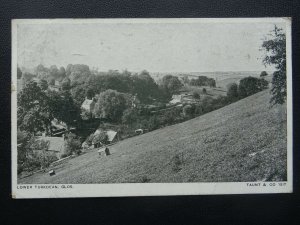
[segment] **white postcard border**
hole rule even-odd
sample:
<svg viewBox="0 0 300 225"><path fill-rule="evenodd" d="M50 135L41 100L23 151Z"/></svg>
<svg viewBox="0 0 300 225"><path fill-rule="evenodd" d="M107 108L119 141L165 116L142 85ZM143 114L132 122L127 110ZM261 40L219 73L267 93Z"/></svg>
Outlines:
<svg viewBox="0 0 300 225"><path fill-rule="evenodd" d="M11 131L12 161L11 165L12 173L12 198L54 198L77 197L102 197L125 196L151 196L174 195L205 195L228 194L252 194L275 193L291 193L293 190L293 144L292 103L292 68L291 29L291 18L200 18L194 19L190 18L179 18L175 19L22 19L12 20L12 65L11 118ZM288 174L287 178L287 182L233 182L223 183L219 182L215 183L161 183L105 184L17 184L17 93L16 89L17 79L17 28L18 24L25 24L73 23L163 23L167 23L173 23L244 23L285 22L286 24L287 90L287 170Z"/></svg>

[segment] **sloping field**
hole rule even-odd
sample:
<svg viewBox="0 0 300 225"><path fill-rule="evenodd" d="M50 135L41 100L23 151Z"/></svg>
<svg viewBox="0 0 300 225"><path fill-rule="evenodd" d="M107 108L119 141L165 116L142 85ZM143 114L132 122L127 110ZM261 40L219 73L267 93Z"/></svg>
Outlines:
<svg viewBox="0 0 300 225"><path fill-rule="evenodd" d="M268 90L256 94L220 109L188 121L161 129L117 143L110 148L112 154L107 157L98 157L96 150L72 159L56 168L56 175L51 177L46 173L41 173L19 180L19 183L88 183L153 182L217 182L286 180L286 163L287 151L285 106L277 106L269 109L269 95Z"/></svg>

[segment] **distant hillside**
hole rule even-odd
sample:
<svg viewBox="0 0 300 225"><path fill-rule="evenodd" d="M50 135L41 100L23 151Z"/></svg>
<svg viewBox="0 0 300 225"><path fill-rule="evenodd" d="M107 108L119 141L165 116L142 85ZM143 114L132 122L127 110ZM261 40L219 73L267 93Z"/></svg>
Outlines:
<svg viewBox="0 0 300 225"><path fill-rule="evenodd" d="M226 88L226 85L230 83L234 82L238 83L240 79L250 76L255 77L259 77L261 72L261 71L218 71L214 72L165 72L167 73L153 72L149 74L153 77L153 79L157 80L161 79L164 75L171 74L175 76L181 77L188 76L190 80L191 79L196 78L199 76L206 76L210 78L214 78L217 82L217 86L219 87ZM273 71L266 71L269 75L268 77L272 77L270 75L273 74Z"/></svg>
<svg viewBox="0 0 300 225"><path fill-rule="evenodd" d="M110 148L112 154L108 157L99 158L95 150L75 158L56 168L56 175L51 177L46 173L37 174L18 181L22 183L94 183L147 182L226 182L249 181L277 181L286 180L286 169L287 151L285 106L277 106L269 109L269 89L215 111L182 123L167 127L119 142Z"/></svg>

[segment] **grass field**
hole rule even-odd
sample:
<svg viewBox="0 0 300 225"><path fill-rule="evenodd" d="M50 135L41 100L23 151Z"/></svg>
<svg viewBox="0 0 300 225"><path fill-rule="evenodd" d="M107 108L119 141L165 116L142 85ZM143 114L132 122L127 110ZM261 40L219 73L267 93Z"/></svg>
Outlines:
<svg viewBox="0 0 300 225"><path fill-rule="evenodd" d="M56 175L51 177L46 173L39 173L17 181L21 183L121 183L144 182L227 182L250 181L279 181L286 180L287 174L286 168L287 160L286 119L285 106L277 106L269 109L270 90L266 90L220 109L182 123L167 127L125 140L110 147L111 155L107 157L98 158L97 149L75 158L55 168Z"/></svg>

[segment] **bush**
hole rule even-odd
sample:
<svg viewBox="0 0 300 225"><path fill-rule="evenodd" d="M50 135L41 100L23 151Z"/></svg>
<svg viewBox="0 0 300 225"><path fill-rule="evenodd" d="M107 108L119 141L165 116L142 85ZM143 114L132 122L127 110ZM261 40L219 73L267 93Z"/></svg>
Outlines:
<svg viewBox="0 0 300 225"><path fill-rule="evenodd" d="M183 107L183 115L186 117L191 117L192 116L194 112L194 108L190 105L187 105Z"/></svg>
<svg viewBox="0 0 300 225"><path fill-rule="evenodd" d="M198 116L203 114L203 107L200 105L195 105L195 109L194 114Z"/></svg>
<svg viewBox="0 0 300 225"><path fill-rule="evenodd" d="M238 85L236 83L232 83L228 85L227 88L227 97L228 97L230 101L234 101L238 99L239 94L238 93Z"/></svg>
<svg viewBox="0 0 300 225"><path fill-rule="evenodd" d="M148 123L148 129L150 130L154 130L159 128L160 126L160 124L157 116L155 115L153 116L151 116Z"/></svg>
<svg viewBox="0 0 300 225"><path fill-rule="evenodd" d="M118 92L114 90L106 90L100 94L94 109L94 114L100 118L107 119L117 122L121 120L122 118L123 112L128 108L129 102L129 96L125 94Z"/></svg>
<svg viewBox="0 0 300 225"><path fill-rule="evenodd" d="M261 78L262 76L262 78L269 75L268 74L266 71L262 71L260 75Z"/></svg>
<svg viewBox="0 0 300 225"><path fill-rule="evenodd" d="M74 134L73 133L69 133L66 137L66 154L70 155L74 153L77 154L79 154L81 151L81 142L78 137Z"/></svg>
<svg viewBox="0 0 300 225"><path fill-rule="evenodd" d="M137 121L139 117L138 113L136 109L132 109L130 108L128 109L127 109L123 112L122 121L123 124L132 124Z"/></svg>
<svg viewBox="0 0 300 225"><path fill-rule="evenodd" d="M213 107L212 103L213 99L212 98L207 96L208 97L205 97L202 101L202 106L201 104L203 112L205 113L209 112L213 110Z"/></svg>
<svg viewBox="0 0 300 225"><path fill-rule="evenodd" d="M219 96L219 97L213 100L212 103L213 110L215 110L223 107L229 104L230 102L228 98L224 96Z"/></svg>
<svg viewBox="0 0 300 225"><path fill-rule="evenodd" d="M200 94L199 93L195 91L194 93L193 91L193 97L194 99L198 99L199 101L200 97Z"/></svg>
<svg viewBox="0 0 300 225"><path fill-rule="evenodd" d="M40 164L41 169L44 169L50 166L51 163L57 160L58 160L57 156L50 152L44 151L40 154L39 153L37 157Z"/></svg>
<svg viewBox="0 0 300 225"><path fill-rule="evenodd" d="M268 83L266 80L253 77L249 77L251 76L244 78L240 81L238 88L238 93L240 98L244 98L248 96L252 95L267 88L268 87Z"/></svg>
<svg viewBox="0 0 300 225"><path fill-rule="evenodd" d="M107 133L106 132L102 130L101 132L93 136L92 142L94 143L98 143L100 142L104 144L106 144L108 139Z"/></svg>
<svg viewBox="0 0 300 225"><path fill-rule="evenodd" d="M68 157L68 154L65 153L61 155L61 158L64 158Z"/></svg>
<svg viewBox="0 0 300 225"><path fill-rule="evenodd" d="M203 88L202 91L203 94L207 94L207 92L206 88Z"/></svg>
<svg viewBox="0 0 300 225"><path fill-rule="evenodd" d="M169 110L164 113L163 118L163 124L170 125L175 123L177 119L178 120L180 118L180 114L177 110L171 109L173 110Z"/></svg>

